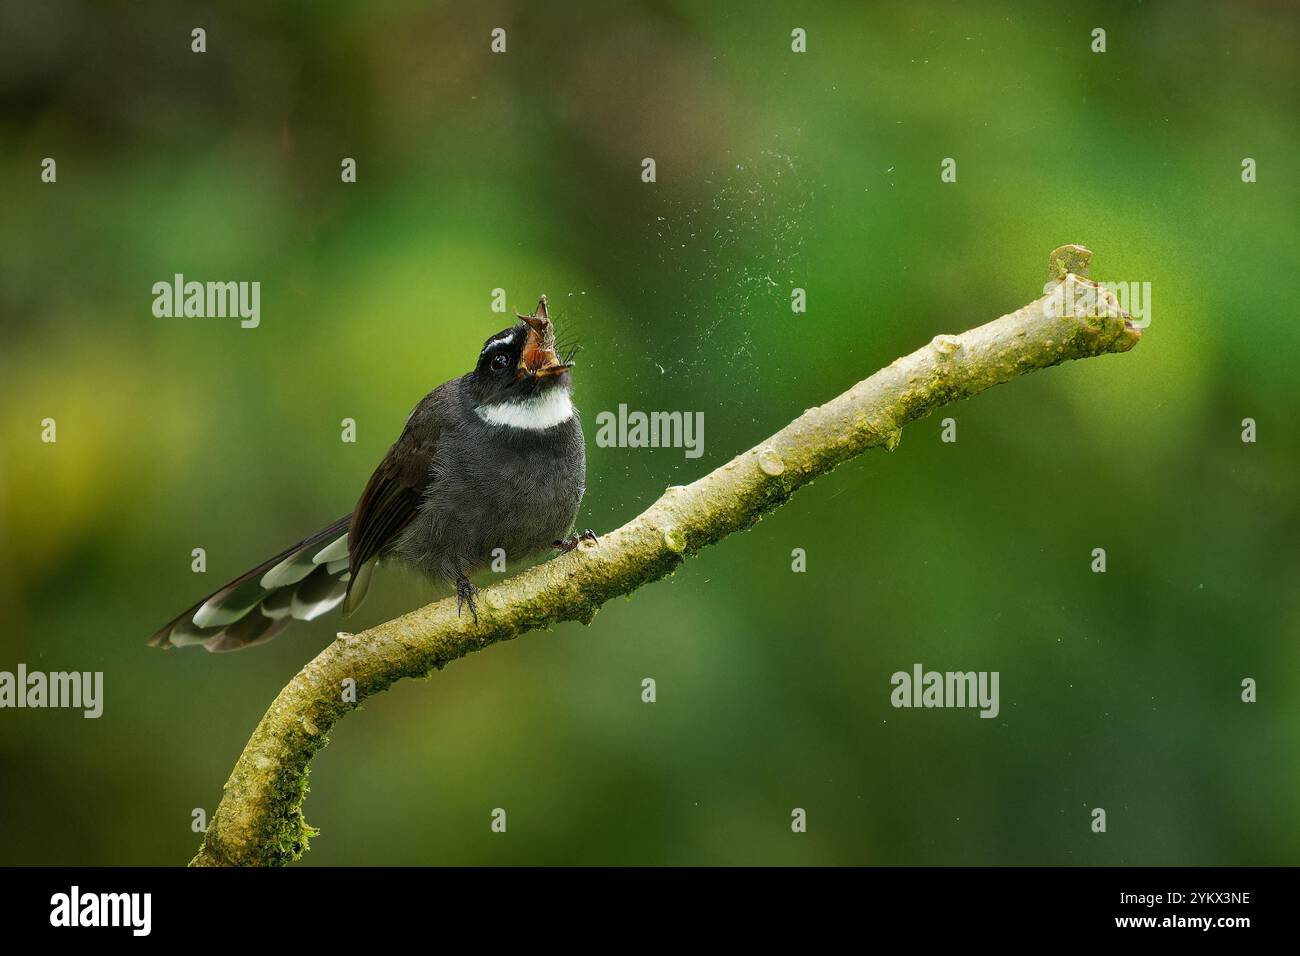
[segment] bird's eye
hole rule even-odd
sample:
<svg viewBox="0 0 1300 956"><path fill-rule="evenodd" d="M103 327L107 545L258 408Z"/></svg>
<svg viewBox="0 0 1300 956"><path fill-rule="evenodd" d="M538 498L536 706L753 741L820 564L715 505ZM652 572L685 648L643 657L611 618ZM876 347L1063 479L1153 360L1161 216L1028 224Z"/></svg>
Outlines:
<svg viewBox="0 0 1300 956"><path fill-rule="evenodd" d="M510 360L507 354L501 353L494 356L491 361L490 366L494 371L503 371L509 366Z"/></svg>

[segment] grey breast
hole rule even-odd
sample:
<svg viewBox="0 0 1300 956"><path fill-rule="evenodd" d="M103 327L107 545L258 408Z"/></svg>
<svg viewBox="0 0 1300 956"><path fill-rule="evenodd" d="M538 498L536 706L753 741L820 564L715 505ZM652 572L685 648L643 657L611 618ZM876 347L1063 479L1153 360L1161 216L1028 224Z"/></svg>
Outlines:
<svg viewBox="0 0 1300 956"><path fill-rule="evenodd" d="M434 477L416 518L395 543L396 555L444 581L482 569L492 561L495 549L501 548L511 564L547 548L571 529L584 492L585 448L577 414L570 420L545 431L530 431L463 420L443 430L431 467Z"/></svg>

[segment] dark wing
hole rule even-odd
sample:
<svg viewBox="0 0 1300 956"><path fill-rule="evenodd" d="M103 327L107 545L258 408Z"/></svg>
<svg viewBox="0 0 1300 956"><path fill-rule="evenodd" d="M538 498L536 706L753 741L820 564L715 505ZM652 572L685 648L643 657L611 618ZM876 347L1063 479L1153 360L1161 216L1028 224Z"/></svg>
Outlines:
<svg viewBox="0 0 1300 956"><path fill-rule="evenodd" d="M365 595L374 563L397 536L415 517L431 479L431 466L440 429L437 423L435 392L426 398L412 413L402 434L392 446L371 477L352 515L348 535L350 574L343 612L345 618L358 606Z"/></svg>
<svg viewBox="0 0 1300 956"><path fill-rule="evenodd" d="M294 620L312 620L344 602L345 616L363 600L374 564L386 546L412 520L424 495L437 436L434 392L412 413L402 434L375 471L352 515L343 517L240 576L186 610L157 631L148 643L163 648L200 644L210 651L236 650L270 640Z"/></svg>
<svg viewBox="0 0 1300 956"><path fill-rule="evenodd" d="M162 648L200 644L210 651L236 650L269 640L295 620L312 620L343 601L349 568L346 536L349 517L345 516L243 574L200 601L162 627L148 642Z"/></svg>

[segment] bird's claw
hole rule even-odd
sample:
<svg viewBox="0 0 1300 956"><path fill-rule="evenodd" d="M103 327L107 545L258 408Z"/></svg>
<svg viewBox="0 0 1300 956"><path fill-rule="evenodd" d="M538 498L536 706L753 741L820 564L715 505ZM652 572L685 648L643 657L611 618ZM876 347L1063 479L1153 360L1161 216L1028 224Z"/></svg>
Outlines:
<svg viewBox="0 0 1300 956"><path fill-rule="evenodd" d="M599 541L597 536L592 529L587 529L580 533L575 533L571 535L566 539L558 539L553 542L552 546L557 549L562 553L568 553L578 547L581 541L588 540L599 546Z"/></svg>
<svg viewBox="0 0 1300 956"><path fill-rule="evenodd" d="M474 621L477 625L477 614L474 598L477 590L466 576L462 575L456 579L456 590L458 618L461 614L462 606L467 603Z"/></svg>

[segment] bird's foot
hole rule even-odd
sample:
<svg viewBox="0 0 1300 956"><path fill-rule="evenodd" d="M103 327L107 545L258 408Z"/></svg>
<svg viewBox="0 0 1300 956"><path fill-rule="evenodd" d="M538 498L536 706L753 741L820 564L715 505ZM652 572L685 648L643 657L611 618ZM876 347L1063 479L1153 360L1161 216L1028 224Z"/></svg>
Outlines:
<svg viewBox="0 0 1300 956"><path fill-rule="evenodd" d="M477 614L474 598L477 590L466 576L462 575L457 577L456 584L457 608L459 617L464 604L468 604L474 623L477 623Z"/></svg>
<svg viewBox="0 0 1300 956"><path fill-rule="evenodd" d="M580 533L575 533L571 535L566 539L558 539L551 544L562 553L567 553L577 548L582 540L588 540L599 546L599 541L597 536L591 529L587 529Z"/></svg>

